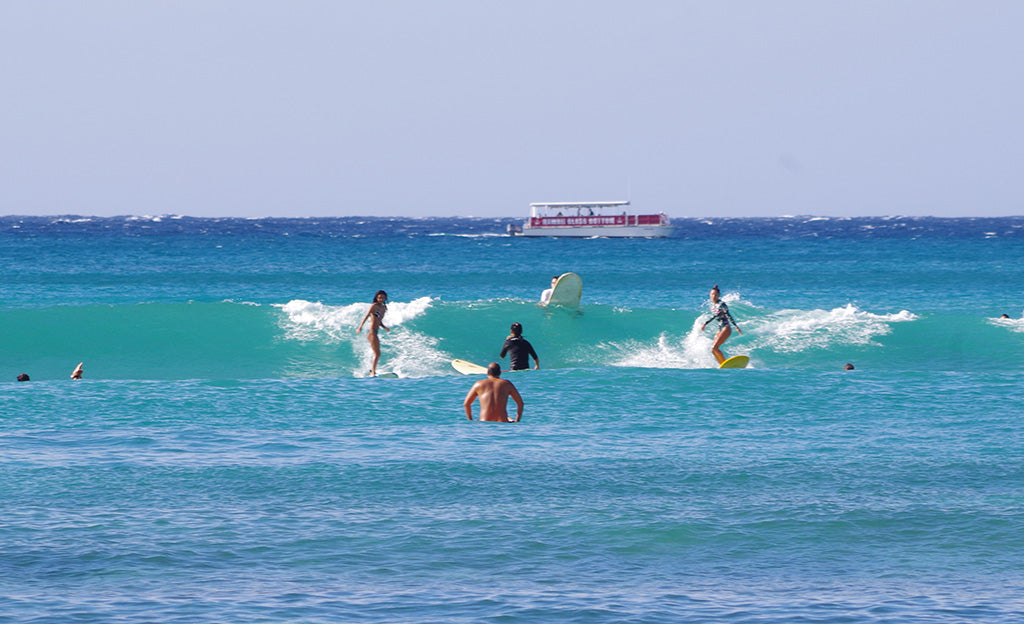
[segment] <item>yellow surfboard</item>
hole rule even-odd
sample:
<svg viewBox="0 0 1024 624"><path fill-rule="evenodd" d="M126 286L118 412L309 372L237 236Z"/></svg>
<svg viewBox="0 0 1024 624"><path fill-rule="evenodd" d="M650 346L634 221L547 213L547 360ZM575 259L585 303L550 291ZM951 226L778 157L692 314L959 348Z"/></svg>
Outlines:
<svg viewBox="0 0 1024 624"><path fill-rule="evenodd" d="M451 364L460 373L467 375L482 374L487 375L487 368L465 360L459 359L454 359Z"/></svg>
<svg viewBox="0 0 1024 624"><path fill-rule="evenodd" d="M749 356L743 355L738 355L729 358L722 362L719 367L720 369L739 368L745 368L749 362Z"/></svg>
<svg viewBox="0 0 1024 624"><path fill-rule="evenodd" d="M568 272L561 275L558 279L555 284L547 305L556 305L570 307L578 307L581 300L582 280L576 273Z"/></svg>

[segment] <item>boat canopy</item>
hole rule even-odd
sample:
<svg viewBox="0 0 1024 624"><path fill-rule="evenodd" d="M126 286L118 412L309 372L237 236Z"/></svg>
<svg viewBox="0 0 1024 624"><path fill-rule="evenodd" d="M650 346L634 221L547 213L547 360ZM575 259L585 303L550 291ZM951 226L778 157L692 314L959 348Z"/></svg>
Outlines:
<svg viewBox="0 0 1024 624"><path fill-rule="evenodd" d="M630 201L605 201L603 202L565 202L543 203L530 203L531 217L566 216L588 216L618 214L625 214L629 211Z"/></svg>

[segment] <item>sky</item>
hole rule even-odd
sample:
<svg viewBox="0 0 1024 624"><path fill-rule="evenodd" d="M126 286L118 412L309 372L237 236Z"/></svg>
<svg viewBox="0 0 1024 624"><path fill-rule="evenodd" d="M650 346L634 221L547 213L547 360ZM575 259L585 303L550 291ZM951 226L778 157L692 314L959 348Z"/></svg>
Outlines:
<svg viewBox="0 0 1024 624"><path fill-rule="evenodd" d="M526 217L530 202L626 200L640 212L663 212L674 217L846 216L999 216L1024 214L1024 36L1024 3L1017 0L698 0L434 0L430 1L266 0L0 0L0 215L184 215L204 217L435 216Z"/></svg>

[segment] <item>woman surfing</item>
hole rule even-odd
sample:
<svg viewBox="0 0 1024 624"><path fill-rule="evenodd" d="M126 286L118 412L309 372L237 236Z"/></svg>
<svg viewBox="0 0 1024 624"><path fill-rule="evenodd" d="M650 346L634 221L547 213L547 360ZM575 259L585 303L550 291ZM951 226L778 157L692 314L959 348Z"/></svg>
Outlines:
<svg viewBox="0 0 1024 624"><path fill-rule="evenodd" d="M726 359L719 347L731 336L731 326L735 326L741 336L743 333L729 311L725 302L720 299L720 291L718 285L714 285L710 292L710 301L711 317L702 326L701 331L704 331L709 322L715 321L719 322L719 329L715 336L711 352L719 364L723 363Z"/></svg>
<svg viewBox="0 0 1024 624"><path fill-rule="evenodd" d="M384 316L387 311L387 293L382 290L378 290L374 296L374 300L356 331L357 335L361 330L368 319L372 322L367 331L367 338L371 346L373 356L370 374L371 377L376 376L376 368L381 354L378 333L380 327L389 332L391 330L383 324L383 320Z"/></svg>

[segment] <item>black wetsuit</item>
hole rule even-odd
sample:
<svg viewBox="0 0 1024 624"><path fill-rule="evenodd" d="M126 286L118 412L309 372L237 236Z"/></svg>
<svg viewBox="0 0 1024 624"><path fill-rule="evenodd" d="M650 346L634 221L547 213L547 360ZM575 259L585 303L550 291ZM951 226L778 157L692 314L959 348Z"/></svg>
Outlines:
<svg viewBox="0 0 1024 624"><path fill-rule="evenodd" d="M536 363L538 358L530 342L520 336L506 339L502 348L500 355L501 359L505 357L506 353L510 354L512 370L521 370L530 368L529 363L529 358L531 355Z"/></svg>

